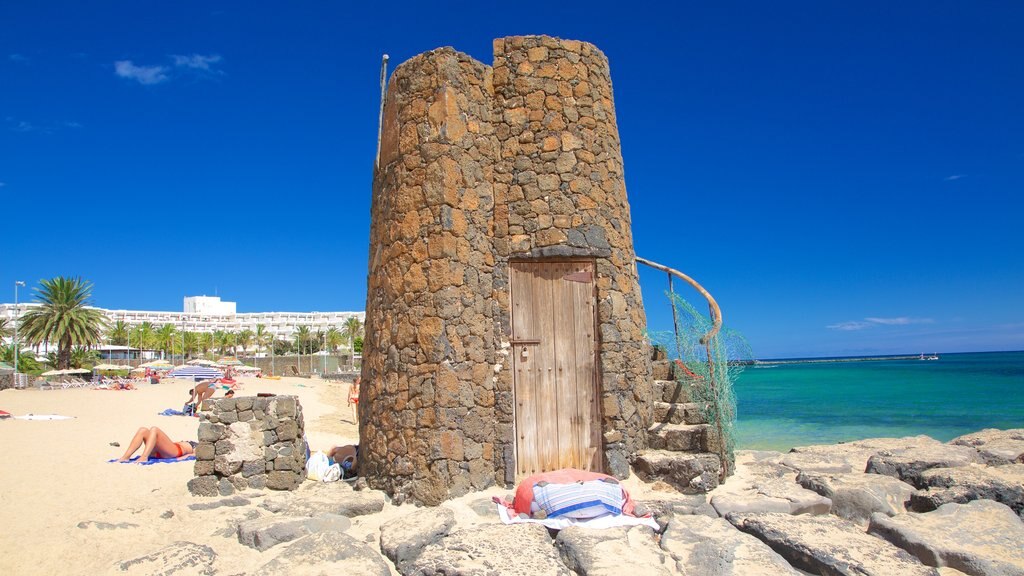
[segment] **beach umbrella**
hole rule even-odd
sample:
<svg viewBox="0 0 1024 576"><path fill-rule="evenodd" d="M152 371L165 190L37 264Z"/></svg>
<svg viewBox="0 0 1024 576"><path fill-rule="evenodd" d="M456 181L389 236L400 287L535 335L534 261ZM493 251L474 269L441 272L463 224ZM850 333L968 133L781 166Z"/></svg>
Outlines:
<svg viewBox="0 0 1024 576"><path fill-rule="evenodd" d="M80 368L72 368L63 371L63 373L68 374L83 374L90 373L92 369Z"/></svg>
<svg viewBox="0 0 1024 576"><path fill-rule="evenodd" d="M158 369L163 368L170 369L174 367L167 361L165 360L156 360L141 364L139 367L146 368L154 368Z"/></svg>
<svg viewBox="0 0 1024 576"><path fill-rule="evenodd" d="M44 372L40 375L45 377L52 376L57 376L66 374L67 373L63 370L51 370Z"/></svg>
<svg viewBox="0 0 1024 576"><path fill-rule="evenodd" d="M12 371L14 370L13 366L12 366L1 361L0 362L0 371Z"/></svg>
<svg viewBox="0 0 1024 576"><path fill-rule="evenodd" d="M216 366L217 363L209 360L203 359L195 359L187 362L188 365L207 366Z"/></svg>
<svg viewBox="0 0 1024 576"><path fill-rule="evenodd" d="M224 375L221 371L205 366L196 366L186 366L178 367L169 372L168 377L186 379L197 381L207 379L220 378Z"/></svg>
<svg viewBox="0 0 1024 576"><path fill-rule="evenodd" d="M218 364L226 366L238 366L243 364L235 357L224 356L218 359L217 362Z"/></svg>
<svg viewBox="0 0 1024 576"><path fill-rule="evenodd" d="M123 370L126 371L130 370L130 366L116 365L104 363L92 367L93 372L100 371L119 371Z"/></svg>
<svg viewBox="0 0 1024 576"><path fill-rule="evenodd" d="M261 370L260 368L252 366L242 365L234 366L234 370L238 372L257 372Z"/></svg>

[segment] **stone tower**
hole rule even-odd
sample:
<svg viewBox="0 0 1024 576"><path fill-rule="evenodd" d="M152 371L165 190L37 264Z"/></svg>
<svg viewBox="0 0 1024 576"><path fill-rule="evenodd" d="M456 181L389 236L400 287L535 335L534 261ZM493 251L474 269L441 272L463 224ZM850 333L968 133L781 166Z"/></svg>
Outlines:
<svg viewBox="0 0 1024 576"><path fill-rule="evenodd" d="M361 475L397 499L432 504L494 484L509 484L530 473L564 467L588 468L623 477L629 474L628 459L644 446L650 419L650 363L644 338L645 318L637 276L609 68L606 57L591 44L540 36L496 39L493 68L446 47L421 54L400 65L391 76L385 104L380 161L374 179L360 413Z"/></svg>

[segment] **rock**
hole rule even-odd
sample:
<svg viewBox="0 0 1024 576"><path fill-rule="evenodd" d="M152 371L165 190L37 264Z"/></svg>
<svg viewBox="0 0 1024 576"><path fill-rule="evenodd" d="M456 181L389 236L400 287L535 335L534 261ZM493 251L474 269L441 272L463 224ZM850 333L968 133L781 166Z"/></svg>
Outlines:
<svg viewBox="0 0 1024 576"><path fill-rule="evenodd" d="M832 500L831 513L856 523L867 526L873 513L880 513L890 516L906 512L905 506L915 491L914 487L895 478L873 474L856 473L844 474L830 474L802 473L797 476L797 481L800 485Z"/></svg>
<svg viewBox="0 0 1024 576"><path fill-rule="evenodd" d="M816 516L794 516L786 514L767 513L763 514L731 514L726 518L740 530L753 535L770 546L794 567L816 574L861 576L866 575L934 576L939 573L933 568L925 566L905 551L884 540L865 534L859 526L832 515Z"/></svg>
<svg viewBox="0 0 1024 576"><path fill-rule="evenodd" d="M694 517L675 517L661 537L660 546L677 560L677 573L716 576L755 574L799 574L781 556L755 537L737 530L724 519L700 516Z"/></svg>
<svg viewBox="0 0 1024 576"><path fill-rule="evenodd" d="M669 575L674 573L674 560L657 545L653 530L646 526L621 527L599 530L586 529L574 526L561 530L556 537L555 545L564 564L575 573L590 576L620 576L623 571L623 559L628 558L629 570L637 574L652 575Z"/></svg>
<svg viewBox="0 0 1024 576"><path fill-rule="evenodd" d="M992 500L1006 505L1019 514L1024 514L1024 464L1012 464L1001 466L968 466L957 468L937 468L924 471L921 475L922 482L928 487L913 495L911 499L911 509L920 513L934 510L944 504L954 502L962 504L976 500Z"/></svg>
<svg viewBox="0 0 1024 576"><path fill-rule="evenodd" d="M190 479L187 483L187 487L190 493L196 496L211 497L219 495L218 479L214 476L201 476Z"/></svg>
<svg viewBox="0 0 1024 576"><path fill-rule="evenodd" d="M663 481L684 493L705 493L718 487L721 464L719 457L715 454L703 453L696 454L675 452L667 450L645 450L638 453L633 460L633 469L640 478L647 482Z"/></svg>
<svg viewBox="0 0 1024 576"><path fill-rule="evenodd" d="M204 510L208 510L227 506L230 507L236 507L249 505L251 502L249 499L238 496L234 496L229 498L225 498L214 502L202 503L195 503L188 506L192 511Z"/></svg>
<svg viewBox="0 0 1024 576"><path fill-rule="evenodd" d="M924 487L920 473L932 468L949 468L960 467L979 462L980 458L977 451L971 447L941 444L920 446L895 450L884 450L870 457L865 472L892 476L920 488Z"/></svg>
<svg viewBox="0 0 1024 576"><path fill-rule="evenodd" d="M454 513L450 508L442 507L420 509L412 513L387 522L380 527L380 548L382 553L391 560L400 570L408 562L418 556L424 547L434 543L449 533L455 522Z"/></svg>
<svg viewBox="0 0 1024 576"><path fill-rule="evenodd" d="M123 522L117 523L117 524L99 521L82 521L77 524L77 527L81 529L95 528L99 530L111 530L124 529L139 528L138 524Z"/></svg>
<svg viewBox="0 0 1024 576"><path fill-rule="evenodd" d="M292 541L310 534L326 531L344 532L351 527L351 522L348 517L331 514L323 514L315 517L284 517L277 515L245 521L238 525L237 536L240 543L262 552L281 543Z"/></svg>
<svg viewBox="0 0 1024 576"><path fill-rule="evenodd" d="M869 532L883 538L908 551L926 564L933 566L948 566L970 575L1003 576L1024 576L1024 524L1014 512L1004 505L986 500L978 500L967 504L947 503L935 511L923 514L903 514L891 518L883 515L872 516Z"/></svg>
<svg viewBox="0 0 1024 576"><path fill-rule="evenodd" d="M774 512L789 514L829 514L832 504L830 499L798 485L795 480L795 474L787 469L768 464L759 468L747 469L737 474L737 478L719 492L712 496L711 504L720 516L725 516L730 513ZM786 470L785 475L779 475L780 470Z"/></svg>
<svg viewBox="0 0 1024 576"><path fill-rule="evenodd" d="M448 575L493 574L531 576L549 575L572 576L571 572L561 562L545 527L538 524L483 524L454 532L435 543L425 547L417 558L407 564L401 571L402 575L435 576Z"/></svg>
<svg viewBox="0 0 1024 576"><path fill-rule="evenodd" d="M832 445L817 445L794 448L781 459L781 464L802 472L837 473L864 472L870 457L884 450L897 450L918 447L938 446L943 443L921 434L920 436L899 438L876 438Z"/></svg>
<svg viewBox="0 0 1024 576"><path fill-rule="evenodd" d="M323 513L327 513L353 517L381 512L384 506L384 494L378 491L368 491L355 492L344 482L322 483L307 482L308 488L305 486L300 490L267 498L260 506L271 512L292 516L313 516Z"/></svg>
<svg viewBox="0 0 1024 576"><path fill-rule="evenodd" d="M178 541L153 553L133 559L120 562L116 566L120 571L135 574L149 576L168 576L174 574L212 576L215 572L212 565L216 558L216 554L213 549L208 546L184 541Z"/></svg>
<svg viewBox="0 0 1024 576"><path fill-rule="evenodd" d="M1007 430L991 429L985 429L980 431L953 439L949 444L974 447L985 462L991 465L998 465L1019 462L1024 463L1024 429L1011 429Z"/></svg>
<svg viewBox="0 0 1024 576"><path fill-rule="evenodd" d="M255 576L277 576L281 574L292 576L320 576L328 574L343 574L347 576L390 576L391 572L387 563L374 549L342 532L326 531L305 536L292 542L274 559L251 574Z"/></svg>

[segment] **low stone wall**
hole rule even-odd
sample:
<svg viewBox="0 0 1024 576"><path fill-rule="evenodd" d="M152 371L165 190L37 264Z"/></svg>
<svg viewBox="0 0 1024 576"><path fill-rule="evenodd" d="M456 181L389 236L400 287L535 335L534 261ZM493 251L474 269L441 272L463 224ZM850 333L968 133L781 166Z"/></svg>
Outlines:
<svg viewBox="0 0 1024 576"><path fill-rule="evenodd" d="M301 404L295 396L224 398L205 401L202 406L196 450L195 477L187 483L191 493L200 496L230 495L236 491L251 488L268 488L278 490L294 490L305 480L306 448Z"/></svg>

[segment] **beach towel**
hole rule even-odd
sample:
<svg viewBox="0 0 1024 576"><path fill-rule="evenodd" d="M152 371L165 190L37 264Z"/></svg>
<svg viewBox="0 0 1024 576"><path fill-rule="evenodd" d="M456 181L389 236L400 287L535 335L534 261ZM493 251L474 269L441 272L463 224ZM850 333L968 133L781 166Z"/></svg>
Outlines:
<svg viewBox="0 0 1024 576"><path fill-rule="evenodd" d="M149 465L167 463L173 463L191 461L197 460L193 454L182 458L170 458L166 459L160 458L151 458L145 462L137 462L140 456L136 456L125 462L120 462L116 459L108 460L108 463L136 464L143 465Z"/></svg>
<svg viewBox="0 0 1024 576"><path fill-rule="evenodd" d="M505 502L501 501L497 496L492 499L496 504L499 517L504 524L533 523L541 524L550 529L559 530L574 526L595 529L604 529L622 526L633 526L642 525L650 527L656 531L660 529L653 517L639 517L621 514L607 514L598 517L586 519L579 519L564 517L540 519L530 518L522 518L512 513Z"/></svg>
<svg viewBox="0 0 1024 576"><path fill-rule="evenodd" d="M537 510L534 492L534 487L541 483L549 485L567 485L580 484L595 481L603 481L610 482L614 489L621 492L621 505L618 506L622 514L633 515L634 504L627 491L611 476L604 474L575 469L562 469L554 471L536 474L526 478L518 485L511 508L514 515L522 513L531 515ZM568 503L571 505L579 505L580 501Z"/></svg>
<svg viewBox="0 0 1024 576"><path fill-rule="evenodd" d="M0 410L0 419L4 419L11 418L12 415L6 411Z"/></svg>
<svg viewBox="0 0 1024 576"><path fill-rule="evenodd" d="M15 419L24 420L62 420L75 418L76 417L51 414L29 414L21 416L15 416Z"/></svg>
<svg viewBox="0 0 1024 576"><path fill-rule="evenodd" d="M187 414L181 411L169 408L161 412L157 415L168 416L193 416L193 414Z"/></svg>

